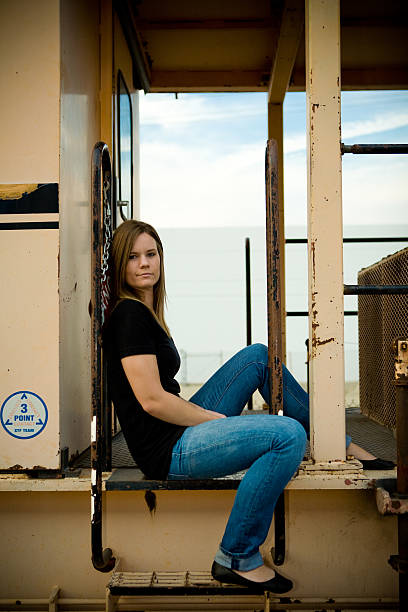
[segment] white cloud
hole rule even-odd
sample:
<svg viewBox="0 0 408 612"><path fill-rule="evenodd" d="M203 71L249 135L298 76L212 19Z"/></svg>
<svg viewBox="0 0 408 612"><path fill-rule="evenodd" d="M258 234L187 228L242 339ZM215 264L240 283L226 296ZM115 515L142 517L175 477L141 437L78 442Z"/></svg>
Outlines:
<svg viewBox="0 0 408 612"><path fill-rule="evenodd" d="M265 107L254 99L247 102L232 99L229 106L224 98L221 103L213 96L183 96L177 101L170 95L154 95L148 102L142 96L142 122L146 125L154 124L168 130L171 137L143 142L141 146L141 185L142 217L161 227L248 226L263 225L265 215L264 154L264 141L232 146L229 153L223 154L203 138L194 138L194 124L200 121L234 119L240 116L258 116L264 113ZM343 156L343 187L344 219L347 224L365 224L369 218L371 224L396 223L407 223L406 204L408 164L405 156L368 156ZM306 225L307 178L306 161L306 138L305 131L289 131L285 137L285 220L287 225ZM345 142L365 136L408 127L408 113L401 107L380 114L378 105L367 105L366 118L344 122L342 129ZM251 120L248 120L241 135L243 140L250 138ZM217 133L218 124L207 126L212 134ZM237 130L240 123L236 122L232 129ZM223 144L228 151L228 139Z"/></svg>
<svg viewBox="0 0 408 612"><path fill-rule="evenodd" d="M239 102L231 98L231 105L224 101L221 105L213 96L197 95L181 95L177 100L173 94L157 94L152 97L146 96L140 96L140 120L142 125L157 125L167 129L179 125L208 121L224 121L239 118L261 116L266 114L265 105L251 102L249 98L245 103Z"/></svg>
<svg viewBox="0 0 408 612"><path fill-rule="evenodd" d="M385 115L386 114L379 114L370 119L343 123L342 132L343 138L350 138L356 136L360 136L379 133L388 131L403 127L408 125L408 112L402 112Z"/></svg>
<svg viewBox="0 0 408 612"><path fill-rule="evenodd" d="M174 145L164 145L160 143L144 144L142 150L141 180L142 202L142 216L153 223L163 227L216 226L262 225L264 216L264 144L238 147L230 155L218 156L211 150L201 147Z"/></svg>
<svg viewBox="0 0 408 612"><path fill-rule="evenodd" d="M226 156L219 156L212 150L196 146L176 144L169 145L157 142L143 145L141 175L142 203L142 217L160 227L250 226L263 225L265 213L264 160L264 143L239 147ZM408 164L404 157L385 159L371 156L367 159L344 158L343 163L343 198L344 220L345 224L378 224L399 223L406 226L408 222L406 193L407 189L406 180ZM288 155L285 159L285 221L287 225L305 225L307 216L307 174L305 153L294 156Z"/></svg>

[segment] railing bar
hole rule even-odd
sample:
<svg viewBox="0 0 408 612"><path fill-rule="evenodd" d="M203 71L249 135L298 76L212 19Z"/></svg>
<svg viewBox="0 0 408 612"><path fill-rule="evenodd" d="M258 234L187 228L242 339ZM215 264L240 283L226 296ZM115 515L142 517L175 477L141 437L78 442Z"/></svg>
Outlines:
<svg viewBox="0 0 408 612"><path fill-rule="evenodd" d="M408 294L408 285L344 285L344 295L403 295Z"/></svg>
<svg viewBox="0 0 408 612"><path fill-rule="evenodd" d="M301 317L299 316L307 317L309 313L307 312L309 311L287 311L286 314L287 317ZM344 315L347 316L356 316L358 315L358 311L344 311Z"/></svg>
<svg viewBox="0 0 408 612"><path fill-rule="evenodd" d="M362 144L346 145L343 143L341 143L341 153L343 154L347 153L358 154L408 154L408 144Z"/></svg>
<svg viewBox="0 0 408 612"><path fill-rule="evenodd" d="M359 237L343 238L343 243L377 243L408 242L408 237L369 237L365 238ZM285 244L307 244L307 238L289 238L285 239Z"/></svg>

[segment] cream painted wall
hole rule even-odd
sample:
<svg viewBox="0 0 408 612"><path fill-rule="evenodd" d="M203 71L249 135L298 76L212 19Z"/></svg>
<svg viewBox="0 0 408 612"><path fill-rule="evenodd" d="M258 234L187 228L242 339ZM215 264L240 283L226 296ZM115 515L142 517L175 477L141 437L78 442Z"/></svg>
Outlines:
<svg viewBox="0 0 408 612"><path fill-rule="evenodd" d="M0 230L0 287L8 289L2 293L0 332L0 406L11 395L19 391L30 391L41 397L48 409L48 421L44 429L33 438L21 439L12 436L0 426L0 469L9 469L17 465L28 470L38 466L54 469L59 468L59 429L58 332L58 229Z"/></svg>
<svg viewBox="0 0 408 612"><path fill-rule="evenodd" d="M61 0L61 134L60 167L60 375L61 447L68 446L70 455L87 447L90 439L91 376L90 371L90 318L88 312L91 290L91 158L93 146L100 138L100 109L99 98L100 80L99 45L99 0Z"/></svg>
<svg viewBox="0 0 408 612"><path fill-rule="evenodd" d="M364 598L397 597L397 575L387 564L388 555L397 553L396 517L381 517L377 512L373 491L287 491L287 557L281 572L293 579L296 588L289 595L301 597L341 597ZM7 555L7 563L0 574L0 596L12 598L47 597L53 584L59 585L62 597L104 597L104 587L109 580L109 575L96 572L91 565L89 511L90 497L88 492L0 492L0 540ZM157 491L157 512L151 516L146 505L143 492L111 492L105 494L104 536L103 545L112 547L114 554L121 558L121 571L180 570L209 570L234 499L234 491ZM272 542L269 535L263 552L268 556Z"/></svg>
<svg viewBox="0 0 408 612"><path fill-rule="evenodd" d="M0 183L36 183L59 182L59 162L58 158L59 136L59 87L60 65L59 30L59 0L3 0L0 4L0 55L1 59L0 82L0 114L2 118L0 158Z"/></svg>
<svg viewBox="0 0 408 612"><path fill-rule="evenodd" d="M5 229L1 232L0 263L0 286L8 289L2 293L1 317L0 404L11 394L21 390L29 390L41 396L48 408L48 424L38 436L28 439L14 438L0 428L1 469L18 465L28 469L37 466L59 468L59 408L58 351L59 336L58 325L58 267L59 233L57 229ZM0 111L1 117L0 184L20 184L59 183L59 101L60 63L59 36L59 0L3 0L0 4ZM1 222L22 222L22 215L2 216ZM35 215L25 221L41 221L45 218Z"/></svg>

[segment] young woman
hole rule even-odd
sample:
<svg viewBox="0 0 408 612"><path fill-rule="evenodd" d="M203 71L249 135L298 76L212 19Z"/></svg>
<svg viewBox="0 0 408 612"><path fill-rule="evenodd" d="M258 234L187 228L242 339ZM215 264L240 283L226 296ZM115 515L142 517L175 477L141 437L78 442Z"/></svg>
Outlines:
<svg viewBox="0 0 408 612"><path fill-rule="evenodd" d="M283 388L284 416L264 415L239 416L251 395L258 389L267 404L269 400L267 347L257 344L244 348L219 369L188 402L179 397L180 387L174 378L180 366L180 359L164 318L165 280L162 243L155 229L146 223L130 220L122 224L115 232L112 245L113 277L112 313L106 326L104 341L108 356L108 380L114 405L131 455L147 477L159 479L178 479L218 477L248 469L237 490L233 508L212 567L212 574L218 581L240 584L282 594L292 589L292 582L265 565L258 549L267 536L277 499L303 459L309 424L308 395L283 366ZM347 452L366 462L366 467L380 461L353 443L347 437Z"/></svg>

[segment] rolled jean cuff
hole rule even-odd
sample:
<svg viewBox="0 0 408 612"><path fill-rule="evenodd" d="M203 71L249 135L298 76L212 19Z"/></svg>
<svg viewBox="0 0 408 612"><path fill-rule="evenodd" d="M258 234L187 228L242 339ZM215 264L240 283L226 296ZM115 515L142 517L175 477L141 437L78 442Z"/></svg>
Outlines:
<svg viewBox="0 0 408 612"><path fill-rule="evenodd" d="M248 571L260 566L264 565L263 559L259 551L253 555L247 558L242 559L230 556L226 554L219 548L215 556L215 561L221 565L227 568L235 570L244 571Z"/></svg>

